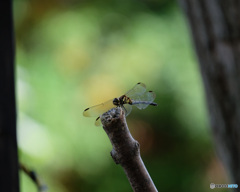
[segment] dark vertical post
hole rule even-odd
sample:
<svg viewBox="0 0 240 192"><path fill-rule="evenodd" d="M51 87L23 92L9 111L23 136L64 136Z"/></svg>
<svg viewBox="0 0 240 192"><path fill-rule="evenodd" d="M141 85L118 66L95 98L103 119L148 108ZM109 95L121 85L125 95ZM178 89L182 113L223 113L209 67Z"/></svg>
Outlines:
<svg viewBox="0 0 240 192"><path fill-rule="evenodd" d="M14 75L14 52L13 23L12 4L12 0L8 0L4 1L0 1L0 192L19 192L18 163L18 158L16 136L16 113L15 98Z"/></svg>

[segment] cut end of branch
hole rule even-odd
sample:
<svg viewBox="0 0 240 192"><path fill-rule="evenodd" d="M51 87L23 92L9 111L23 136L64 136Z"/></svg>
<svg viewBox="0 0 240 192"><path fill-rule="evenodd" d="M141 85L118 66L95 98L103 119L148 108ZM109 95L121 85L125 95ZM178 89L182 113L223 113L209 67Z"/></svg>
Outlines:
<svg viewBox="0 0 240 192"><path fill-rule="evenodd" d="M101 120L101 121L104 127L108 127L112 125L113 124L115 124L124 119L125 122L125 120L124 111L120 108L122 107L118 107L114 108L110 110L103 114L102 113Z"/></svg>

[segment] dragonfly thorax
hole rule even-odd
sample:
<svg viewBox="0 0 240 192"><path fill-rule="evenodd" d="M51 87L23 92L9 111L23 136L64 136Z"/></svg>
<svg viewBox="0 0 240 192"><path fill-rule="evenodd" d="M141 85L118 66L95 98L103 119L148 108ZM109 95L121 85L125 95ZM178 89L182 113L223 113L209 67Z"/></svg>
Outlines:
<svg viewBox="0 0 240 192"><path fill-rule="evenodd" d="M125 95L122 95L122 96L118 98L114 98L113 100L113 104L117 106L123 106L124 104L128 104L132 105L132 102L130 98Z"/></svg>

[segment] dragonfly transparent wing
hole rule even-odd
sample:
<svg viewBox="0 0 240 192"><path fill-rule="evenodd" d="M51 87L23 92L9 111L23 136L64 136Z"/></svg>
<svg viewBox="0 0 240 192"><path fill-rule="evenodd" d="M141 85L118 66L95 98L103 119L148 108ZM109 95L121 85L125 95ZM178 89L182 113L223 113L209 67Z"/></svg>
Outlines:
<svg viewBox="0 0 240 192"><path fill-rule="evenodd" d="M102 125L100 117L98 117L95 122L95 126L101 126Z"/></svg>
<svg viewBox="0 0 240 192"><path fill-rule="evenodd" d="M157 95L153 92L152 91L146 92L146 88L145 84L141 83L138 83L130 90L125 94L128 97L133 101L133 105L140 109L144 109L153 102L156 96Z"/></svg>
<svg viewBox="0 0 240 192"><path fill-rule="evenodd" d="M126 118L129 114L130 114L132 110L132 106L128 104L126 104L121 108L124 110ZM100 116L96 119L95 124L97 126L101 126L102 124L100 118Z"/></svg>
<svg viewBox="0 0 240 192"><path fill-rule="evenodd" d="M141 83L137 83L134 87L125 94L126 96L132 98L130 99L134 99L134 97L141 95L145 92L146 92L146 88L145 84Z"/></svg>
<svg viewBox="0 0 240 192"><path fill-rule="evenodd" d="M129 114L130 114L132 110L132 106L128 104L124 104L126 105L123 105L122 109L124 110L126 118Z"/></svg>
<svg viewBox="0 0 240 192"><path fill-rule="evenodd" d="M135 98L130 98L132 99L133 105L134 105L138 108L140 109L144 109L153 102L156 96L156 94L154 92L150 91L148 92L147 92L141 95L137 95L133 97Z"/></svg>
<svg viewBox="0 0 240 192"><path fill-rule="evenodd" d="M110 100L104 103L97 105L94 106L86 109L84 110L83 115L87 117L94 117L99 116L111 109L115 107L116 107L113 103L113 99Z"/></svg>

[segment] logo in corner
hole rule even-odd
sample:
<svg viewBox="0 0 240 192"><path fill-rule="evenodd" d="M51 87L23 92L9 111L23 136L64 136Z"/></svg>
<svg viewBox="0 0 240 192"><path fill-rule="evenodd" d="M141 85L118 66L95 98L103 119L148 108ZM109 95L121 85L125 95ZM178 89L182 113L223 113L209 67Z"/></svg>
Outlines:
<svg viewBox="0 0 240 192"><path fill-rule="evenodd" d="M210 186L211 189L214 189L215 188L215 184L213 183L211 183Z"/></svg>

